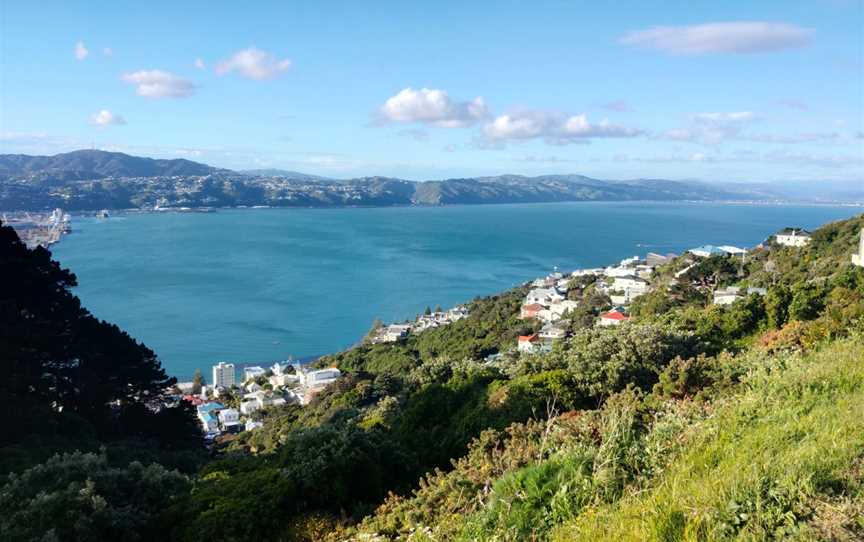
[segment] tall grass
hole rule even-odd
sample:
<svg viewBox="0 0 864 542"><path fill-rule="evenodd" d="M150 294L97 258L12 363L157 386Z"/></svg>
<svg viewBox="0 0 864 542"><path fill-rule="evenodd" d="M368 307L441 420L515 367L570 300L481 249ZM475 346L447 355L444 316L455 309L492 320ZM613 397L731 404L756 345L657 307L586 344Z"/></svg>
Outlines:
<svg viewBox="0 0 864 542"><path fill-rule="evenodd" d="M551 538L558 541L587 540L679 541L724 540L817 540L823 538L812 526L816 504L849 492L849 470L864 454L864 348L859 340L834 343L809 356L773 359L754 370L745 383L744 391L726 401L697 431L682 453L647 491L634 492L614 502L590 507L554 530ZM852 521L845 532L864 535L864 521L841 515L835 521ZM859 490L852 498L859 500L863 497Z"/></svg>

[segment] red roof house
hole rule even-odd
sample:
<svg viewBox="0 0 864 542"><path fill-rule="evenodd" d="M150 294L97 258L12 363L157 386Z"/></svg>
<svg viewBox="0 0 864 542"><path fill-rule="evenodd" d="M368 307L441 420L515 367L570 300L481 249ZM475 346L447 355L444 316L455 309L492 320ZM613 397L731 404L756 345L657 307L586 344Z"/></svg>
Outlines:
<svg viewBox="0 0 864 542"><path fill-rule="evenodd" d="M619 311L613 310L600 315L600 321L601 325L618 325L623 322L629 320L630 317Z"/></svg>

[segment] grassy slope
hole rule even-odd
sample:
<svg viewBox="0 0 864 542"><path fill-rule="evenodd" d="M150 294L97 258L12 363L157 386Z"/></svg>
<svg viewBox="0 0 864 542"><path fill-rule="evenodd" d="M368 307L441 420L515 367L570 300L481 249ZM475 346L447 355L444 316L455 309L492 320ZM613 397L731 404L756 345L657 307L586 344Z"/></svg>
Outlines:
<svg viewBox="0 0 864 542"><path fill-rule="evenodd" d="M834 343L807 357L786 359L786 367L762 370L753 375L745 389L718 408L717 413L699 426L682 453L656 483L646 491L631 494L614 503L587 509L571 522L560 526L552 535L553 540L655 540L659 541L737 539L742 540L786 539L817 540L854 540L864 535L864 491L861 478L861 459L864 454L864 345L860 340Z"/></svg>

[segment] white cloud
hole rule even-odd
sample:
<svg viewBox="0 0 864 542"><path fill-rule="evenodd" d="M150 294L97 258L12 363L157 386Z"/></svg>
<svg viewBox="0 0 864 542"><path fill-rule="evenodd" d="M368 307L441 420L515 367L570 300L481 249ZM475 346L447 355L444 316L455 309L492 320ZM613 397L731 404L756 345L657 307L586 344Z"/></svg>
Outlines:
<svg viewBox="0 0 864 542"><path fill-rule="evenodd" d="M122 125L127 123L123 117L108 110L103 109L91 116L91 123L100 127L105 127L111 125Z"/></svg>
<svg viewBox="0 0 864 542"><path fill-rule="evenodd" d="M109 47L106 47L102 49L103 56L109 57L113 56L113 49Z"/></svg>
<svg viewBox="0 0 864 542"><path fill-rule="evenodd" d="M700 55L716 53L746 54L770 52L805 46L810 43L813 30L786 23L768 22L743 22L726 22L674 27L666 26L631 32L620 39L621 43L647 48L660 50L668 53L682 55Z"/></svg>
<svg viewBox="0 0 864 542"><path fill-rule="evenodd" d="M124 82L136 85L136 93L141 96L154 99L168 97L172 97L176 98L189 96L195 91L195 86L191 81L171 73L160 70L141 70L135 72L123 74L121 78Z"/></svg>
<svg viewBox="0 0 864 542"><path fill-rule="evenodd" d="M74 55L77 60L81 61L85 59L89 54L89 52L85 45L82 41L78 41L75 45L74 50Z"/></svg>
<svg viewBox="0 0 864 542"><path fill-rule="evenodd" d="M836 141L841 139L840 133L835 132L828 133L809 133L787 134L754 134L741 137L740 139L749 141L767 143L795 144L800 143L808 143L830 141Z"/></svg>
<svg viewBox="0 0 864 542"><path fill-rule="evenodd" d="M457 128L471 125L485 118L488 114L488 109L482 97L477 97L470 101L464 102L452 101L445 90L423 88L416 90L408 87L388 99L380 109L380 114L384 121L425 123L444 128Z"/></svg>
<svg viewBox="0 0 864 542"><path fill-rule="evenodd" d="M257 80L271 79L290 68L293 63L288 59L279 60L272 54L253 47L249 47L235 53L228 58L216 64L215 69L216 73L220 75L235 72L244 77Z"/></svg>
<svg viewBox="0 0 864 542"><path fill-rule="evenodd" d="M194 60L194 67L200 70L205 70L206 66L203 60L199 57Z"/></svg>
<svg viewBox="0 0 864 542"><path fill-rule="evenodd" d="M676 141L686 141L712 145L720 143L728 139L736 138L740 133L745 125L759 119L755 113L748 111L740 111L738 112L719 112L699 113L691 116L689 126L682 128L677 128L668 130L662 134L660 138Z"/></svg>
<svg viewBox="0 0 864 542"><path fill-rule="evenodd" d="M605 119L597 123L590 123L585 114L573 115L552 111L525 110L498 116L483 127L485 137L493 141L514 140L526 140L540 138L554 144L586 143L592 138L622 138L635 137L642 134L641 130L611 123Z"/></svg>

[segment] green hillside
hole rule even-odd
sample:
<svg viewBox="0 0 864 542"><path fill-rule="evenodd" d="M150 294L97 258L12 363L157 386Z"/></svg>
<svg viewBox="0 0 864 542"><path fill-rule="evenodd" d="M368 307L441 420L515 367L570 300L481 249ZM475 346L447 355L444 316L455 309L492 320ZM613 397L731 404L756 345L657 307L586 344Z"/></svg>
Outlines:
<svg viewBox="0 0 864 542"><path fill-rule="evenodd" d="M94 321L67 290L75 281L42 250L26 252L8 227L0 235L2 263L28 286L2 289L4 343L3 359L13 360L5 385L16 397L2 404L18 424L0 445L0 466L11 475L0 485L0 530L11 540L151 539L155 533L167 540L410 541L477 540L861 540L864 531L864 269L851 264L864 215L817 229L808 247L783 247L771 240L744 258L717 256L693 262L682 256L657 269L651 281L658 287L632 306L632 320L616 327L594 324L611 303L591 276L572 279L568 296L580 305L565 317L569 336L541 355L506 352L519 336L538 330L537 321L519 319L525 287L470 301L468 317L391 344L364 344L318 361L339 367L345 375L305 406L289 405L264 412L264 427L221 439L205 458L186 409L161 404L159 388L168 384L154 354L114 327ZM727 305L712 304L712 292L727 286L765 288ZM52 382L81 382L87 386L55 386ZM13 414L26 405L26 418Z"/></svg>

